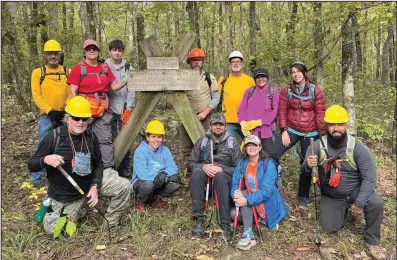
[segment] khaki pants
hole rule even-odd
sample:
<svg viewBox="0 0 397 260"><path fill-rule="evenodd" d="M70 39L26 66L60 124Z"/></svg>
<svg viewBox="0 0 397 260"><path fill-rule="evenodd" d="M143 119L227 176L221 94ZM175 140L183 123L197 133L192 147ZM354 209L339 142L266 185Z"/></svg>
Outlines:
<svg viewBox="0 0 397 260"><path fill-rule="evenodd" d="M126 179L118 176L118 172L110 168L104 170L102 184L99 194L101 196L110 197L110 202L105 215L111 227L118 224L120 217L124 210L129 206L130 194L131 191L130 186L130 182ZM70 217L73 222L77 222L78 213L82 206L86 201L85 197L72 202L64 203L52 199L52 204L51 206L53 211L46 214L43 221L44 229L47 234L53 234L56 222L60 216L62 208L69 210Z"/></svg>

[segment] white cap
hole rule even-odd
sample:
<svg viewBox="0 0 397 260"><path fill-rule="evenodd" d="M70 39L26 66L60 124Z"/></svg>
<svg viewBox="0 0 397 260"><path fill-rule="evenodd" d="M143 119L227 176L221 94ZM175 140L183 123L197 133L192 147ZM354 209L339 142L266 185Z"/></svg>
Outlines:
<svg viewBox="0 0 397 260"><path fill-rule="evenodd" d="M241 58L239 59L243 60L243 56L241 52L239 51L232 51L229 56L229 61L233 58Z"/></svg>

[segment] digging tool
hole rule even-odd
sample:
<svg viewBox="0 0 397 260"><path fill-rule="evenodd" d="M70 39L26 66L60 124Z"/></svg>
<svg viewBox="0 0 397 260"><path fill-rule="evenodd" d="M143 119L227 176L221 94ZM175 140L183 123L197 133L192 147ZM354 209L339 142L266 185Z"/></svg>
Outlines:
<svg viewBox="0 0 397 260"><path fill-rule="evenodd" d="M259 222L258 217L255 206L253 204L252 209L253 215L255 223L255 224L257 228L258 235L262 243L263 243L262 232L261 234L260 226ZM251 194L252 192L247 179L247 176L245 176L245 184L248 194Z"/></svg>
<svg viewBox="0 0 397 260"><path fill-rule="evenodd" d="M81 188L79 186L64 169L60 166L57 167L57 168L64 176L74 187L82 196L88 200L88 199ZM111 240L110 227L109 223L107 219L95 205L94 207L102 217L106 220L108 228L109 239Z"/></svg>
<svg viewBox="0 0 397 260"><path fill-rule="evenodd" d="M314 197L315 213L317 225L316 232L315 243L317 247L320 247L321 245L320 226L318 217L317 198L316 190L317 176L316 178L317 171L316 167L312 167L312 181L313 183ZM314 139L312 138L310 138L311 151L311 155L315 155L314 143Z"/></svg>

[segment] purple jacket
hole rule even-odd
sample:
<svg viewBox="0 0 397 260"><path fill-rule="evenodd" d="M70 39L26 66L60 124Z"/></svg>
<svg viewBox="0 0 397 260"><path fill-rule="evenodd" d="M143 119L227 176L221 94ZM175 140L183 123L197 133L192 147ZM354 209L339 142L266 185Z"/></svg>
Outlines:
<svg viewBox="0 0 397 260"><path fill-rule="evenodd" d="M279 99L279 94L278 90L274 87L273 104L273 110L271 110L271 101L268 96L269 92L269 85L266 85L262 92L257 86L252 96L248 100L248 96L251 88L248 88L245 92L242 99L237 112L238 118L238 122L241 123L241 121L262 120L262 126L255 128L252 132L252 134L258 136L258 132L261 131L261 138L268 138L272 136L272 132L271 127L272 123L276 118L278 113Z"/></svg>

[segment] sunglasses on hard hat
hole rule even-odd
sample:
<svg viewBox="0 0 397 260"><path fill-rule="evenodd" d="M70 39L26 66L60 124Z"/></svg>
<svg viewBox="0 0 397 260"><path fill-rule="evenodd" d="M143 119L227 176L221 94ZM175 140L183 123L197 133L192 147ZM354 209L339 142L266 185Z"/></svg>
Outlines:
<svg viewBox="0 0 397 260"><path fill-rule="evenodd" d="M84 118L71 116L72 120L73 120L77 122L81 121L80 120L84 122L85 122L90 118Z"/></svg>

